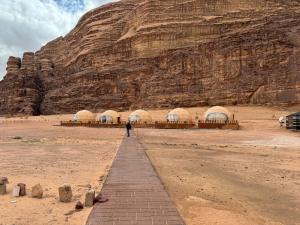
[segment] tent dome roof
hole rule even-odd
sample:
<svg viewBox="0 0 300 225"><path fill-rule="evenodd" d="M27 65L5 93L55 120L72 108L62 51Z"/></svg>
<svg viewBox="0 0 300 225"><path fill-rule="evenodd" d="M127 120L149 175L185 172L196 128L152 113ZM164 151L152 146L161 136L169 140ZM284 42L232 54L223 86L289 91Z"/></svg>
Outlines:
<svg viewBox="0 0 300 225"><path fill-rule="evenodd" d="M99 116L106 116L117 117L115 118L120 117L120 113L116 112L118 111L110 110L108 110L104 112Z"/></svg>
<svg viewBox="0 0 300 225"><path fill-rule="evenodd" d="M113 110L108 110L99 115L97 119L101 122L104 123L116 123L120 122L119 119L120 117L121 119L121 117L120 113L117 112Z"/></svg>
<svg viewBox="0 0 300 225"><path fill-rule="evenodd" d="M208 109L205 114L204 117L205 120L212 121L218 121L227 122L229 120L233 120L233 115L229 110L224 107L219 106L215 106L213 107Z"/></svg>
<svg viewBox="0 0 300 225"><path fill-rule="evenodd" d="M82 110L80 111L79 111L74 115L73 120L76 121L85 122L90 121L94 121L95 119L95 114L87 110Z"/></svg>
<svg viewBox="0 0 300 225"><path fill-rule="evenodd" d="M151 122L152 120L152 118L149 112L141 109L140 109L138 110L137 110L133 112L129 115L129 121L132 122Z"/></svg>
<svg viewBox="0 0 300 225"><path fill-rule="evenodd" d="M190 122L192 120L192 116L191 115L187 110L181 108L177 108L173 110L168 113L167 116L168 121L175 122Z"/></svg>

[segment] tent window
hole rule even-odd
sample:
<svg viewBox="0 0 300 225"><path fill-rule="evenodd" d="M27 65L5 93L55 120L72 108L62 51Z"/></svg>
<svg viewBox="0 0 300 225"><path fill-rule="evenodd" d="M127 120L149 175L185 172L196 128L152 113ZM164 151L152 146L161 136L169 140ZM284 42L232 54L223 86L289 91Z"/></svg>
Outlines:
<svg viewBox="0 0 300 225"><path fill-rule="evenodd" d="M206 119L206 120L211 121L221 121L228 122L229 119L228 116L224 113L219 112L216 112L208 114L207 118Z"/></svg>
<svg viewBox="0 0 300 225"><path fill-rule="evenodd" d="M133 115L129 117L129 121L132 122L138 122L140 120L140 116L138 115Z"/></svg>
<svg viewBox="0 0 300 225"><path fill-rule="evenodd" d="M112 117L108 115L104 115L101 117L100 118L101 123L107 123L112 122Z"/></svg>
<svg viewBox="0 0 300 225"><path fill-rule="evenodd" d="M106 123L107 121L107 120L106 116L102 116L100 119L101 123Z"/></svg>
<svg viewBox="0 0 300 225"><path fill-rule="evenodd" d="M175 122L179 121L179 116L176 114L168 114L167 119L167 120L171 122Z"/></svg>
<svg viewBox="0 0 300 225"><path fill-rule="evenodd" d="M79 120L78 115L75 114L73 117L73 121L78 121Z"/></svg>

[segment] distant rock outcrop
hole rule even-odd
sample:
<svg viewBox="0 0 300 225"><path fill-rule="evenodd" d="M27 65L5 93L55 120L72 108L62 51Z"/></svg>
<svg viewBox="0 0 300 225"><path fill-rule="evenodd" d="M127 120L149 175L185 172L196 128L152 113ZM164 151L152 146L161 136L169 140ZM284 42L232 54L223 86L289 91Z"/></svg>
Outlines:
<svg viewBox="0 0 300 225"><path fill-rule="evenodd" d="M10 56L7 65L7 74L0 83L0 114L37 114L72 113L82 109L96 110L101 109L155 108L229 104L291 104L300 103L300 5L298 1L262 0L163 0L124 0L100 7L85 14L70 33L47 44L35 53L25 53L22 60Z"/></svg>

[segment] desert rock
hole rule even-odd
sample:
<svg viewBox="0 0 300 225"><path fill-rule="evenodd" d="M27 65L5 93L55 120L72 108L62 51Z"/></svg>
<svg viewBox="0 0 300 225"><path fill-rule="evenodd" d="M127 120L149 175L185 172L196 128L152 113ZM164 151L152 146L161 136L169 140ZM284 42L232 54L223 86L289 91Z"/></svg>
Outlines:
<svg viewBox="0 0 300 225"><path fill-rule="evenodd" d="M36 185L32 187L31 195L33 198L37 198L41 199L43 196L43 190L41 185L39 184Z"/></svg>
<svg viewBox="0 0 300 225"><path fill-rule="evenodd" d="M77 210L81 210L85 207L84 206L80 201L78 201L75 206L75 209Z"/></svg>
<svg viewBox="0 0 300 225"><path fill-rule="evenodd" d="M20 195L20 186L16 186L13 188L12 195L14 197L19 197Z"/></svg>
<svg viewBox="0 0 300 225"><path fill-rule="evenodd" d="M18 183L20 184L16 185L20 187L20 191L19 196L25 196L26 194L26 184L22 183Z"/></svg>
<svg viewBox="0 0 300 225"><path fill-rule="evenodd" d="M5 183L1 183L0 181L0 195L5 195L6 193L6 184Z"/></svg>
<svg viewBox="0 0 300 225"><path fill-rule="evenodd" d="M72 198L72 190L70 185L66 184L60 187L59 188L59 198L61 202L71 202Z"/></svg>
<svg viewBox="0 0 300 225"><path fill-rule="evenodd" d="M8 178L6 177L0 177L0 183L7 184L9 184Z"/></svg>
<svg viewBox="0 0 300 225"><path fill-rule="evenodd" d="M175 1L143 0L122 0L94 9L83 16L74 29L64 37L60 37L50 42L34 53L25 53L22 60L10 56L7 65L7 74L0 83L0 114L43 114L72 113L81 109L97 110L107 108L124 109L142 107L146 108L230 104L291 104L300 103L299 78L300 32L297 28L300 22L299 1L251 0L236 1L182 0Z"/></svg>
<svg viewBox="0 0 300 225"><path fill-rule="evenodd" d="M85 199L85 206L88 207L92 207L94 203L95 195L95 190L90 190L86 192Z"/></svg>

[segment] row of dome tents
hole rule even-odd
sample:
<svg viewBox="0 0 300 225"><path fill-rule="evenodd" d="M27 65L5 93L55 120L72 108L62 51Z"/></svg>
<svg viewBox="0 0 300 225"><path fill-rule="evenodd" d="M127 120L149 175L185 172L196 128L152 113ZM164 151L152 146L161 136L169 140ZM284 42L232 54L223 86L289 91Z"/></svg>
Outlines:
<svg viewBox="0 0 300 225"><path fill-rule="evenodd" d="M82 111L78 111L73 117L73 121L76 122L85 122L98 121L102 123L120 123L121 121L121 116L118 112L111 110L106 111L103 113L97 118L96 118L97 116L93 113L87 110L80 110Z"/></svg>
<svg viewBox="0 0 300 225"><path fill-rule="evenodd" d="M98 121L102 123L117 124L121 123L121 114L115 111L111 110L106 111L98 116L91 112L86 110L83 110L76 113L73 118L73 121L78 122L83 122ZM234 120L234 115L224 107L216 106L207 110L204 116L204 121L224 123ZM183 123L192 123L193 121L192 115L186 110L181 108L177 108L169 112L166 116L166 122ZM132 123L152 123L152 118L151 114L147 111L139 109L133 112L129 115L128 120Z"/></svg>

